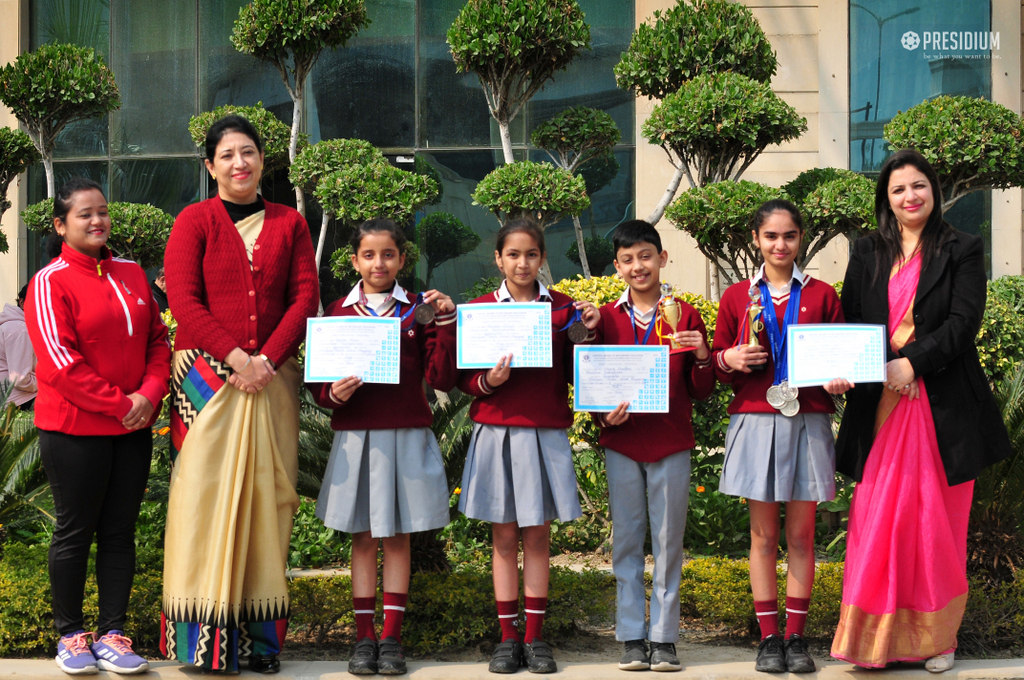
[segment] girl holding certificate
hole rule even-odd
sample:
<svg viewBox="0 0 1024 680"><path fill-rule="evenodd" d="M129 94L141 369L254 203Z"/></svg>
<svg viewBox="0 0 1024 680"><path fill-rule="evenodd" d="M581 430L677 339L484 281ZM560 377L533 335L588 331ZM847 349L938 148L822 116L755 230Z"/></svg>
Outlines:
<svg viewBox="0 0 1024 680"><path fill-rule="evenodd" d="M365 384L355 376L309 387L320 405L333 409L331 427L336 430L315 513L329 527L352 534L351 564L353 600L358 638L347 670L354 674L401 674L407 671L401 644L401 628L407 597L410 572L410 533L442 528L449 522L449 493L440 450L431 428L432 414L424 393L423 382L443 392L453 388L456 380L455 341L455 306L449 297L434 289L413 297L395 281L405 262L406 234L390 219L371 219L358 227L352 239L352 263L361 280L346 297L328 306L326 316L359 317L374 316L400 318L400 384ZM383 591L384 620L381 641L377 641L374 619L376 604L378 545L383 542Z"/></svg>
<svg viewBox="0 0 1024 680"><path fill-rule="evenodd" d="M814 574L814 534L817 502L834 499L834 449L830 414L834 412L833 400L822 387L796 389L788 385L785 349L786 328L791 324L842 322L843 314L834 288L801 272L795 263L804 233L802 219L797 207L785 200L772 200L759 207L754 219L753 239L765 262L753 279L733 285L722 295L713 346L717 377L734 388L720 491L749 500L751 528L750 578L762 640L757 653L756 670L766 672L811 672L816 669L802 636L808 610ZM786 639L781 638L777 602L776 563L780 532L780 505L786 502L786 533L788 558Z"/></svg>
<svg viewBox="0 0 1024 680"><path fill-rule="evenodd" d="M549 527L551 520L570 521L581 515L571 451L566 431L574 418L568 404L568 384L571 379L573 343L591 340L601 314L590 302L575 302L564 294L549 290L536 279L546 255L543 231L533 221L522 219L509 222L498 231L495 260L505 279L497 290L470 303L523 302L549 302L552 307L552 368L511 368L513 356L503 356L491 370L461 372L459 388L476 397L469 412L475 424L465 464L459 510L468 516L493 523L493 580L502 640L494 652L488 670L498 673L514 673L523 663L534 673L551 673L557 670L551 649L540 637L546 608L549 570ZM522 643L516 626L519 614L519 573L517 560L520 537L522 541L526 623Z"/></svg>
<svg viewBox="0 0 1024 680"><path fill-rule="evenodd" d="M903 149L889 158L881 169L874 199L879 231L854 243L844 283L841 303L849 321L887 325L890 339L886 383L852 385L843 380L830 384L836 394L850 389L837 443L838 469L857 480L850 512L841 614L831 655L864 667L882 667L893 661L925 660L928 671L939 672L952 668L957 634L967 599L966 539L974 479L986 467L1008 457L1012 448L974 347L987 297L982 238L954 230L943 220L940 184L935 171L919 152Z"/></svg>

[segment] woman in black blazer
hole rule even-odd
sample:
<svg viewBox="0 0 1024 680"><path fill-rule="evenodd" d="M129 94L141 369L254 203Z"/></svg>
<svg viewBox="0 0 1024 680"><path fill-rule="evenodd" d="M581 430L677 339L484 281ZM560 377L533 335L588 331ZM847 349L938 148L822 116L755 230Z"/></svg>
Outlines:
<svg viewBox="0 0 1024 680"><path fill-rule="evenodd" d="M919 152L903 149L889 158L881 170L874 200L879 231L854 243L840 300L848 323L886 324L890 339L886 384L852 384L840 379L825 387L834 394L849 393L837 443L837 469L857 481L850 514L842 609L831 655L867 667L882 667L893 661L926 660L926 669L936 673L952 668L956 637L967 599L966 536L974 479L984 468L1010 455L1010 442L974 346L987 298L982 239L955 230L942 219L940 183L934 170Z"/></svg>

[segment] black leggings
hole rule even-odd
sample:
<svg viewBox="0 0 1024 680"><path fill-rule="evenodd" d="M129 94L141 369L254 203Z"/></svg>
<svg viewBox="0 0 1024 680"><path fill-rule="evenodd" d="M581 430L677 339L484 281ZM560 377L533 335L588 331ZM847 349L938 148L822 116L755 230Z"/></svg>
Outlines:
<svg viewBox="0 0 1024 680"><path fill-rule="evenodd" d="M55 502L56 524L49 552L49 567L54 623L62 636L85 628L82 609L89 552L94 536L97 542L96 575L99 597L99 614L95 629L101 635L111 630L123 630L135 568L135 526L148 477L152 452L152 436L149 427L128 434L116 436L81 436L41 430L39 436L41 457Z"/></svg>

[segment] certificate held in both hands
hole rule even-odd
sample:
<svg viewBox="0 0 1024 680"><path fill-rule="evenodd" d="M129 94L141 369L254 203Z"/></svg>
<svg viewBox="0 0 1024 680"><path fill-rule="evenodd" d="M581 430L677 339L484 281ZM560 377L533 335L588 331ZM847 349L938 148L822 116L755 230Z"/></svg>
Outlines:
<svg viewBox="0 0 1024 680"><path fill-rule="evenodd" d="M305 354L305 382L333 382L351 376L357 376L365 383L398 384L400 375L400 349L401 319L393 317L332 317L308 318Z"/></svg>
<svg viewBox="0 0 1024 680"><path fill-rule="evenodd" d="M665 345L592 345L574 347L574 411L611 412L624 402L629 402L629 413L669 413L669 347Z"/></svg>
<svg viewBox="0 0 1024 680"><path fill-rule="evenodd" d="M503 356L512 355L511 368L531 367L538 368L552 368L552 312L550 303L544 302L513 303L488 303L461 305L457 306L457 368L462 369L489 369L495 366Z"/></svg>

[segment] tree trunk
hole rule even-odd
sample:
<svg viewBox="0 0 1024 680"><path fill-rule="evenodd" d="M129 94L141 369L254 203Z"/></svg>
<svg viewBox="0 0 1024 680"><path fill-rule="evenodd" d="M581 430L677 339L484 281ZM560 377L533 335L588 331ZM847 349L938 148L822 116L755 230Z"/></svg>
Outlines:
<svg viewBox="0 0 1024 680"><path fill-rule="evenodd" d="M514 162L509 126L509 121L504 121L498 120L499 127L505 163L509 165Z"/></svg>
<svg viewBox="0 0 1024 680"><path fill-rule="evenodd" d="M46 177L47 189L47 198L55 198L55 182L52 159L49 155L43 155L43 163Z"/></svg>
<svg viewBox="0 0 1024 680"><path fill-rule="evenodd" d="M591 274L588 261L586 256L583 232L579 216L572 216L577 242L581 266L586 279L591 278Z"/></svg>
<svg viewBox="0 0 1024 680"><path fill-rule="evenodd" d="M683 168L677 168L675 173L661 200L647 219L652 226L656 226L661 219L665 210L675 196L684 173Z"/></svg>
<svg viewBox="0 0 1024 680"><path fill-rule="evenodd" d="M707 262L709 278L709 291L710 299L716 302L720 301L721 295L720 288L721 290L720 273L716 262L708 258Z"/></svg>
<svg viewBox="0 0 1024 680"><path fill-rule="evenodd" d="M540 267L537 278L539 281L549 288L554 284L548 263L545 261L543 265Z"/></svg>
<svg viewBox="0 0 1024 680"><path fill-rule="evenodd" d="M331 215L328 211L324 210L323 213L321 229L319 234L317 248L316 250L315 261L318 274L319 272L326 236L326 232Z"/></svg>
<svg viewBox="0 0 1024 680"><path fill-rule="evenodd" d="M294 163L297 153L297 144L300 124L303 113L303 84L297 83L296 92L293 96L293 118L290 135L289 146L289 164ZM304 195L301 187L295 185L296 209L305 218L305 208ZM318 267L320 260L320 252L318 249L317 260ZM321 248L323 241L323 233L321 233Z"/></svg>

